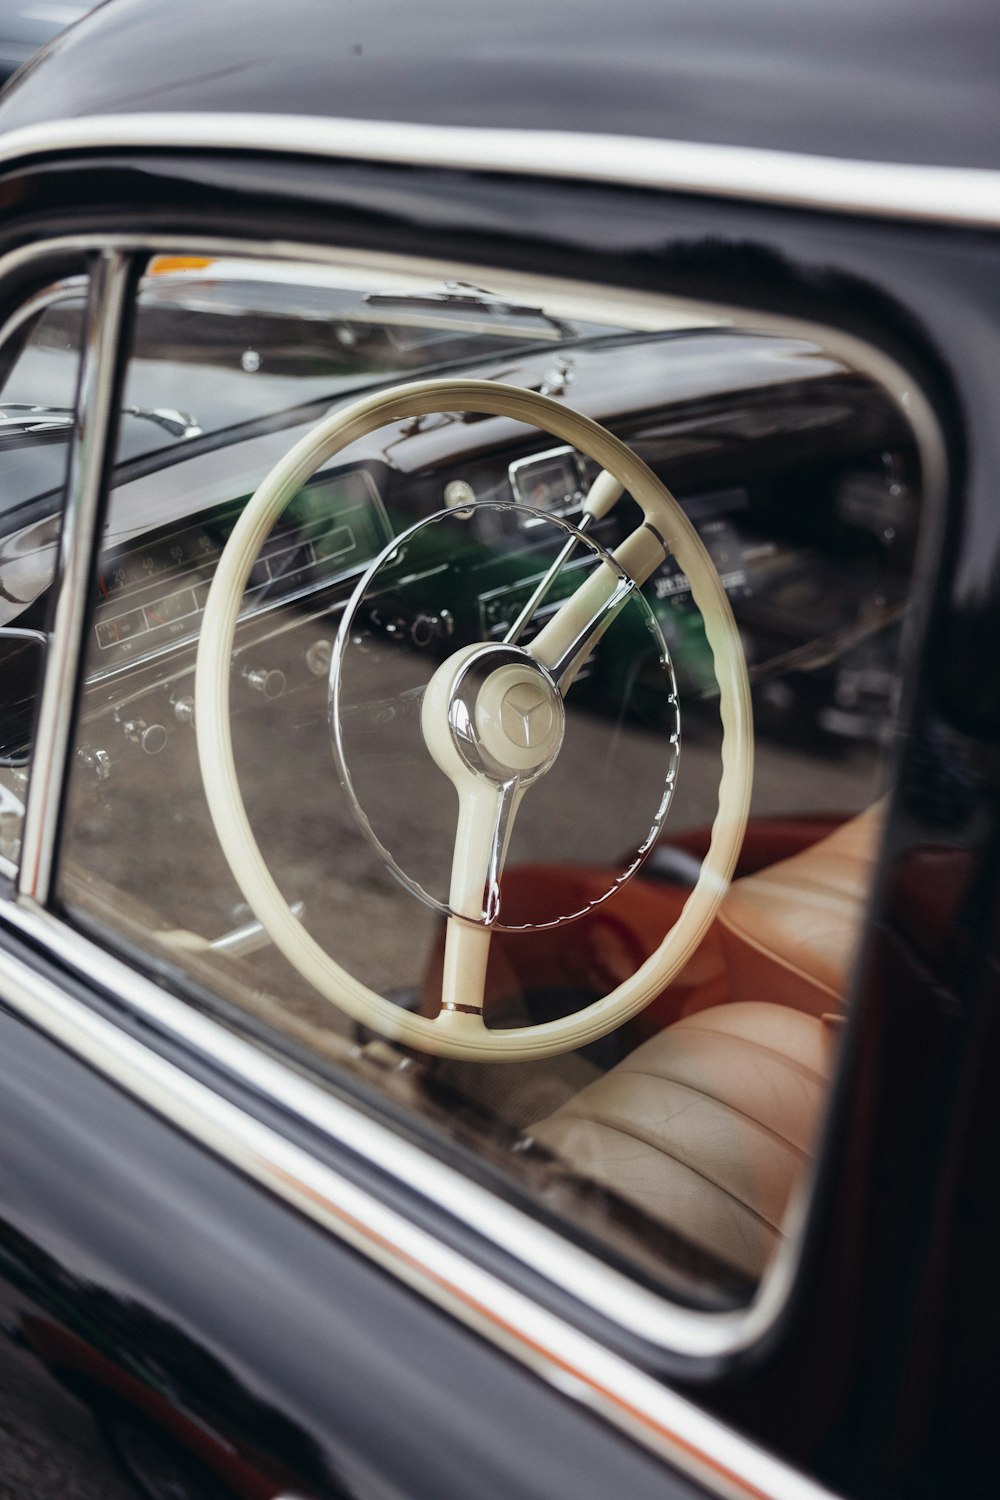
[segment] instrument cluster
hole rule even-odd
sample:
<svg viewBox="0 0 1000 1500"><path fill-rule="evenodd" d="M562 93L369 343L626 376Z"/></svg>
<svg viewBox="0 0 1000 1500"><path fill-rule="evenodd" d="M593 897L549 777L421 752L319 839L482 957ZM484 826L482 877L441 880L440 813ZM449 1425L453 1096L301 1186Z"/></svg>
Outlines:
<svg viewBox="0 0 1000 1500"><path fill-rule="evenodd" d="M102 560L93 625L97 677L156 655L197 637L210 585L220 554L242 511L244 498L203 513L186 525L147 532L138 543L111 552ZM243 615L255 615L352 575L366 565L391 539L391 531L379 491L366 468L317 476L293 498L261 550L248 581Z"/></svg>

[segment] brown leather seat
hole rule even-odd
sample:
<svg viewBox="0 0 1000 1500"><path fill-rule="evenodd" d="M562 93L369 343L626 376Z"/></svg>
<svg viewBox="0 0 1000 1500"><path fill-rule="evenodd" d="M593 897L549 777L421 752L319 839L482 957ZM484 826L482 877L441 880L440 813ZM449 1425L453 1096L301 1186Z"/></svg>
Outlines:
<svg viewBox="0 0 1000 1500"><path fill-rule="evenodd" d="M714 923L686 968L635 1024L649 1034L687 1014L727 1001L769 1001L820 1015L835 1009L842 997L863 923L883 817L881 802L796 853L734 881ZM682 884L647 879L636 876L613 900L596 907L586 924L552 929L540 945L535 932L504 932L494 936L487 1003L533 988L606 992L620 983L659 943L664 932L676 922L689 892ZM606 890L607 870L588 867L534 864L506 872L503 903L513 925L545 921L563 911L583 908ZM439 967L427 976L427 1006L432 1012L439 990Z"/></svg>
<svg viewBox="0 0 1000 1500"><path fill-rule="evenodd" d="M836 1007L841 1001L858 942L872 880L884 808L879 802L862 814L847 821L827 837L794 856L733 883L719 911L718 926L733 1001L766 999L819 1015Z"/></svg>
<svg viewBox="0 0 1000 1500"><path fill-rule="evenodd" d="M860 932L876 856L883 809L877 804L804 851L734 883L720 909L717 925L732 1002L701 1010L668 1026L535 1127L532 1136L580 1173L603 1184L749 1276L760 1276L778 1244L793 1187L812 1156L838 1029L818 1018L839 1005Z"/></svg>
<svg viewBox="0 0 1000 1500"><path fill-rule="evenodd" d="M811 1157L835 1045L835 1029L802 1012L766 1003L737 1003L705 1010L667 1028L530 1130L535 1139L584 1176L605 1185L748 1276L759 1277L778 1244L793 1187Z"/></svg>

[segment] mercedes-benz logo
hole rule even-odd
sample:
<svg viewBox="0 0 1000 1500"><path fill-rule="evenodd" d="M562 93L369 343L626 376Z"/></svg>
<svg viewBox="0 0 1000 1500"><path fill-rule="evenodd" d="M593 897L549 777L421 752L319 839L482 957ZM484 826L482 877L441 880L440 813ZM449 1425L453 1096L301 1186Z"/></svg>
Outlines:
<svg viewBox="0 0 1000 1500"><path fill-rule="evenodd" d="M524 749L536 747L550 735L553 723L552 705L544 688L538 683L525 681L510 688L503 698L501 706L501 719L504 731L514 744Z"/></svg>

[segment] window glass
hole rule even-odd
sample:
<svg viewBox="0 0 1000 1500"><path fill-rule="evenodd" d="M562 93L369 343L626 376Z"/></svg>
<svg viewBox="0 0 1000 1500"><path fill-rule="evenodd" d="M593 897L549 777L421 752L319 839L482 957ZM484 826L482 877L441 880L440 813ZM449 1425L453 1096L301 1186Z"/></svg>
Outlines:
<svg viewBox="0 0 1000 1500"><path fill-rule="evenodd" d="M77 393L86 283L80 276L42 290L9 321L0 354L0 868L10 874L18 859L31 755L31 745L44 652Z"/></svg>
<svg viewBox="0 0 1000 1500"><path fill-rule="evenodd" d="M687 1297L716 1305L748 1297L781 1242L790 1196L814 1151L876 852L922 494L913 435L885 391L833 352L796 335L731 328L675 314L639 327L508 291L275 262L156 260L140 284L118 453L87 631L85 673L58 886L63 909L189 997L337 1086L377 1092L424 1134L582 1243ZM415 380L482 381L481 387L413 393Z"/></svg>

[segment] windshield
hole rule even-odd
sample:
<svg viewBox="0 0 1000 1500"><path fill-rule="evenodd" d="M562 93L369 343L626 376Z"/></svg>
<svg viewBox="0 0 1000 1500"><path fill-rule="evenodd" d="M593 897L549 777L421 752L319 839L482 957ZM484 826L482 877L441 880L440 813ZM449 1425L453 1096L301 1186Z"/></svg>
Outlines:
<svg viewBox="0 0 1000 1500"><path fill-rule="evenodd" d="M498 359L622 332L617 326L568 319L466 282L434 282L388 276L377 285L323 267L163 255L151 261L136 301L130 360L121 405L120 463L246 423L269 419L393 378L414 377L476 360ZM0 433L39 443L71 427L82 292L43 310L28 346L0 393ZM24 468L26 487L7 490L5 509L37 494L58 480L58 461L42 452ZM177 408L177 371L183 371L184 408Z"/></svg>
<svg viewBox="0 0 1000 1500"><path fill-rule="evenodd" d="M517 378L509 361L531 350L553 351L554 380L565 372L555 350L574 341L620 333L619 327L553 315L545 309L464 282L366 276L316 266L194 257L156 256L140 285L120 414L119 466L263 419L282 426L286 415L381 382L494 358L505 378ZM21 353L0 387L0 444L11 446L0 512L10 512L55 490L64 479L65 441L72 426L85 289L79 282L65 285L37 314Z"/></svg>
<svg viewBox="0 0 1000 1500"><path fill-rule="evenodd" d="M376 283L345 286L343 272L270 263L158 257L142 284L137 306L133 349L124 396L125 418L119 459L127 461L164 446L164 425L150 420L150 413L175 413L179 371L183 371L184 411L178 414L191 430L174 434L175 438L208 434L341 395L389 379L493 357L504 359L535 347L557 346L584 337L618 332L614 327L567 320L466 283Z"/></svg>

